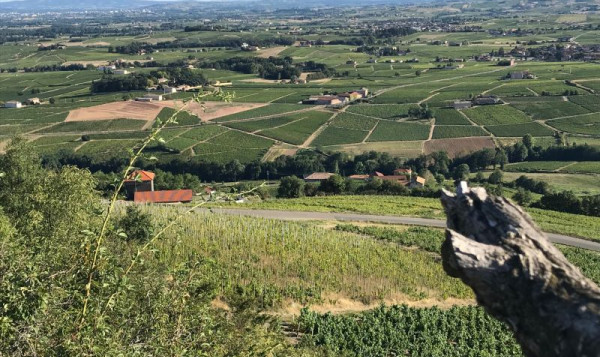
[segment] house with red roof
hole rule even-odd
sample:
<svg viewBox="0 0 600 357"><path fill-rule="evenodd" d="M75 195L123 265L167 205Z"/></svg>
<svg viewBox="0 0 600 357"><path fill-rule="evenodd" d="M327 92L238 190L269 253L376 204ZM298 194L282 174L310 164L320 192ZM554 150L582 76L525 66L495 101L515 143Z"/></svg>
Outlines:
<svg viewBox="0 0 600 357"><path fill-rule="evenodd" d="M130 173L124 183L125 190L127 195L127 199L130 200L134 199L134 194L137 192L149 192L154 191L154 181L155 175L153 172L141 170L135 170Z"/></svg>
<svg viewBox="0 0 600 357"><path fill-rule="evenodd" d="M141 191L135 192L134 197L134 202L139 203L170 203L191 202L193 198L193 190L165 190L163 191Z"/></svg>

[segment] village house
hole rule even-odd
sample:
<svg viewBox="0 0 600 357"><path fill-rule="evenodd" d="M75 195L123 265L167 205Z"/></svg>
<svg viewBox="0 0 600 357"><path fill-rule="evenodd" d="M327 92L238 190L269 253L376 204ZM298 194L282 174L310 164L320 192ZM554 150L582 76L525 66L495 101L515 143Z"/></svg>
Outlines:
<svg viewBox="0 0 600 357"><path fill-rule="evenodd" d="M135 170L129 174L124 182L125 192L126 190L126 195L129 200L133 199L136 192L154 191L154 184L155 174L149 171L139 170Z"/></svg>
<svg viewBox="0 0 600 357"><path fill-rule="evenodd" d="M327 180L331 177L335 175L334 173L320 172L315 172L311 174L304 177L304 181L308 183L319 183Z"/></svg>
<svg viewBox="0 0 600 357"><path fill-rule="evenodd" d="M478 105L491 105L500 104L501 100L497 97L492 95L483 95L477 97L473 100L473 104Z"/></svg>
<svg viewBox="0 0 600 357"><path fill-rule="evenodd" d="M39 98L35 97L33 98L31 98L27 99L27 104L32 105L37 105L41 104L41 102Z"/></svg>
<svg viewBox="0 0 600 357"><path fill-rule="evenodd" d="M146 98L151 100L152 101L162 101L163 99L163 95L161 94L147 94L142 98Z"/></svg>
<svg viewBox="0 0 600 357"><path fill-rule="evenodd" d="M185 190L175 190L153 191L139 191L135 192L134 196L133 201L137 203L185 203L193 201L193 191L188 189Z"/></svg>
<svg viewBox="0 0 600 357"><path fill-rule="evenodd" d="M5 109L6 108L22 108L22 103L18 101L9 101L4 104Z"/></svg>
<svg viewBox="0 0 600 357"><path fill-rule="evenodd" d="M337 96L333 96L330 95L326 96L312 96L307 99L302 101L303 104L324 105L339 105L343 103Z"/></svg>
<svg viewBox="0 0 600 357"><path fill-rule="evenodd" d="M114 65L105 65L101 66L98 66L97 69L99 71L112 71L116 70L116 66Z"/></svg>
<svg viewBox="0 0 600 357"><path fill-rule="evenodd" d="M517 71L519 72L514 72L510 73L510 79L513 80L529 79L533 79L534 77L532 74L527 71Z"/></svg>
<svg viewBox="0 0 600 357"><path fill-rule="evenodd" d="M363 181L368 181L371 177L370 175L366 174L356 174L348 177L350 180Z"/></svg>
<svg viewBox="0 0 600 357"><path fill-rule="evenodd" d="M154 191L154 183L155 175L153 172L141 170L136 170L129 174L124 182L127 200L132 200L137 203L168 203L191 202L193 198L193 190L174 190Z"/></svg>
<svg viewBox="0 0 600 357"><path fill-rule="evenodd" d="M176 87L164 86L163 86L162 90L164 94L172 94L177 93L177 89Z"/></svg>
<svg viewBox="0 0 600 357"><path fill-rule="evenodd" d="M454 109L466 109L471 107L472 106L472 102L470 101L454 101L453 106Z"/></svg>

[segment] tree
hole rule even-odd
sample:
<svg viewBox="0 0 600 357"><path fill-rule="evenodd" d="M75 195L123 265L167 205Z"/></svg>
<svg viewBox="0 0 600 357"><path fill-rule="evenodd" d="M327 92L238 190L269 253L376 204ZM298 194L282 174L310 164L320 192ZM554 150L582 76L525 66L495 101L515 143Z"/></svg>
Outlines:
<svg viewBox="0 0 600 357"><path fill-rule="evenodd" d="M578 214L582 212L581 204L581 200L571 191L561 191L563 192L549 193L545 194L540 200L540 204L542 208L552 210L563 212Z"/></svg>
<svg viewBox="0 0 600 357"><path fill-rule="evenodd" d="M508 157L506 153L503 149L498 149L494 157L494 169L495 169L497 164L502 170L503 170L505 166L508 162Z"/></svg>
<svg viewBox="0 0 600 357"><path fill-rule="evenodd" d="M523 136L522 141L523 145L528 149L529 153L533 147L534 143L534 140L531 134L527 134Z"/></svg>
<svg viewBox="0 0 600 357"><path fill-rule="evenodd" d="M344 192L346 185L345 181L341 176L336 174L324 181L322 181L318 189L323 192L335 194L340 194Z"/></svg>
<svg viewBox="0 0 600 357"><path fill-rule="evenodd" d="M458 181L467 181L469 178L470 173L470 169L468 165L466 164L462 164L458 166L454 170L453 174L453 178Z"/></svg>
<svg viewBox="0 0 600 357"><path fill-rule="evenodd" d="M528 206L532 201L532 197L531 192L520 187L519 187L515 193L512 197L519 205L524 206Z"/></svg>
<svg viewBox="0 0 600 357"><path fill-rule="evenodd" d="M54 97L50 97L49 99L49 103L52 105L55 104L56 101Z"/></svg>
<svg viewBox="0 0 600 357"><path fill-rule="evenodd" d="M276 195L280 198L298 198L304 196L305 181L295 176L289 176L281 179L279 187Z"/></svg>
<svg viewBox="0 0 600 357"><path fill-rule="evenodd" d="M415 74L418 78L421 74L421 70L417 70L415 73Z"/></svg>
<svg viewBox="0 0 600 357"><path fill-rule="evenodd" d="M488 182L492 184L498 184L502 183L504 174L503 173L501 170L497 169L493 171L488 178Z"/></svg>
<svg viewBox="0 0 600 357"><path fill-rule="evenodd" d="M124 215L118 222L117 226L117 230L125 234L125 240L132 241L144 242L151 238L154 228L151 215L142 211L138 206L128 206Z"/></svg>

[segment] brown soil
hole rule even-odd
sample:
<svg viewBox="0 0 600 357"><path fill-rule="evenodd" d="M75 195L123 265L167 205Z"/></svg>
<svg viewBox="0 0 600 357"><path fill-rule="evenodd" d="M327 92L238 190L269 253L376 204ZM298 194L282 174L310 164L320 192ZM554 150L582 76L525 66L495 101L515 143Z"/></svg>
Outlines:
<svg viewBox="0 0 600 357"><path fill-rule="evenodd" d="M274 57L278 56L281 52L285 50L288 47L283 46L279 46L277 47L268 48L264 49L261 49L258 54L258 57L264 58L268 58L272 56Z"/></svg>
<svg viewBox="0 0 600 357"><path fill-rule="evenodd" d="M425 142L424 146L424 150L426 154L438 151L446 151L451 158L464 154L476 151L485 148L489 148L494 149L495 147L493 140L489 137L471 137L469 138L436 139Z"/></svg>
<svg viewBox="0 0 600 357"><path fill-rule="evenodd" d="M368 304L335 294L324 295L325 304L313 305L309 306L309 310L321 313L329 312L336 314L359 312L373 309L381 305L382 301L378 301ZM412 307L423 308L436 306L440 308L447 309L456 305L461 306L476 305L475 300L465 299L466 300L452 298L444 300L430 299L425 299L416 301L406 296L398 294L383 301L384 305L396 305L405 304ZM272 312L284 318L289 318L299 315L301 309L306 306L290 300L285 302L283 307Z"/></svg>
<svg viewBox="0 0 600 357"><path fill-rule="evenodd" d="M164 106L161 102L149 103L145 102L127 101L123 101L119 102L114 102L85 108L81 108L70 111L70 112L65 121L67 122L78 121L90 121L107 120L123 118L149 121L153 121L162 109Z"/></svg>
<svg viewBox="0 0 600 357"><path fill-rule="evenodd" d="M203 121L210 121L221 117L230 115L265 106L269 103L229 103L212 101L207 101L202 104L194 102L188 103L186 110L198 116ZM162 105L175 108L183 104L181 101L166 101L162 102L158 102Z"/></svg>

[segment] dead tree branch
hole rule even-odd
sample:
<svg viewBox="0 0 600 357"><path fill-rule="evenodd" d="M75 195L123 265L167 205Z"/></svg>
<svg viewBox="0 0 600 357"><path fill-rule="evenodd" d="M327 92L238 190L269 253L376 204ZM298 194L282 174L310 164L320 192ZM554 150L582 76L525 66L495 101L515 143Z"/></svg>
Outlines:
<svg viewBox="0 0 600 357"><path fill-rule="evenodd" d="M532 357L575 356L600 356L600 288L582 274L578 268L569 263L561 252L550 243L528 214L505 198L489 196L483 188L469 188L463 181L455 194L444 192L442 202L447 214L446 239L442 247L442 256L445 271L451 276L459 278L473 289L478 301L491 315L508 324L526 355Z"/></svg>

